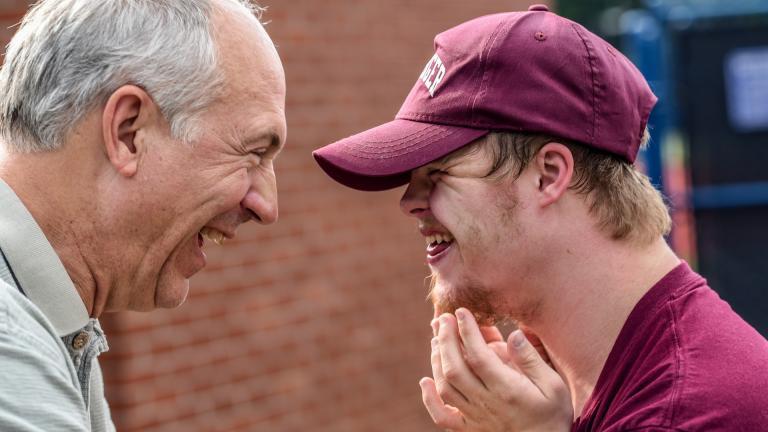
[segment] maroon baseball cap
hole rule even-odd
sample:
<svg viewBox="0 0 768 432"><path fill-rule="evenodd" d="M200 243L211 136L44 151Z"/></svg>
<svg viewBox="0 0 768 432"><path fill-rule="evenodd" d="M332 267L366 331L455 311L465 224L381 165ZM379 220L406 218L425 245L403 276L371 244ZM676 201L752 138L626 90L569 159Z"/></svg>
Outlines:
<svg viewBox="0 0 768 432"><path fill-rule="evenodd" d="M351 188L372 191L389 189L408 183L412 170L438 159L494 131L541 133L576 141L618 155L632 164L635 160L650 112L657 99L636 67L612 46L580 25L550 12L545 5L533 5L528 11L488 15L461 24L438 35L434 40L436 52L429 61L393 121L325 146L313 152L316 161L330 177Z"/></svg>

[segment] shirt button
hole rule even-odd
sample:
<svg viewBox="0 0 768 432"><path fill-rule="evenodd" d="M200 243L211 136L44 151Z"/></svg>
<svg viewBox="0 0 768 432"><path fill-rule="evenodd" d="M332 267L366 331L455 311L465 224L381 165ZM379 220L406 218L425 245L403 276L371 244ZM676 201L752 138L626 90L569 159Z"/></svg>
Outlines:
<svg viewBox="0 0 768 432"><path fill-rule="evenodd" d="M542 11L547 12L550 10L549 9L546 5L540 4L533 4L535 5L531 5L528 9L530 11Z"/></svg>
<svg viewBox="0 0 768 432"><path fill-rule="evenodd" d="M72 347L77 350L79 350L83 348L87 343L89 339L89 337L88 333L84 332L80 332L74 339L72 343Z"/></svg>

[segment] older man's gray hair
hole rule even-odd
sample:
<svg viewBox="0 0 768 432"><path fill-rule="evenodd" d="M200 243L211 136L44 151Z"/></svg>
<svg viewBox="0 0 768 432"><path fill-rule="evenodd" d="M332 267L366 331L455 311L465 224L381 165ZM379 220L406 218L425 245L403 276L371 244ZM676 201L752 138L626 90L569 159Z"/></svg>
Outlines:
<svg viewBox="0 0 768 432"><path fill-rule="evenodd" d="M211 14L214 7L223 2L228 2L248 13L260 14L261 9L244 0L43 0L32 7L7 49L4 65L0 71L0 134L9 152L29 152L53 150L61 146L66 135L88 112L106 101L110 94L122 85L131 84L144 88L153 98L168 121L174 138L192 141L197 133L196 116L214 100L223 81L217 63L217 48L212 31Z"/></svg>

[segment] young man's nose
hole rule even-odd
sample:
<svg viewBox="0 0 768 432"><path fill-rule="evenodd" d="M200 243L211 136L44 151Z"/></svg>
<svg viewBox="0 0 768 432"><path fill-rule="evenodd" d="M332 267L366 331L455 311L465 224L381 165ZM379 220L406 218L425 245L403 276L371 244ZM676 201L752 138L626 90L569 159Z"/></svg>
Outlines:
<svg viewBox="0 0 768 432"><path fill-rule="evenodd" d="M431 184L426 175L424 175L417 170L412 172L410 182L400 201L400 207L402 212L407 216L412 216L417 217L425 212L429 207L429 196L431 188Z"/></svg>

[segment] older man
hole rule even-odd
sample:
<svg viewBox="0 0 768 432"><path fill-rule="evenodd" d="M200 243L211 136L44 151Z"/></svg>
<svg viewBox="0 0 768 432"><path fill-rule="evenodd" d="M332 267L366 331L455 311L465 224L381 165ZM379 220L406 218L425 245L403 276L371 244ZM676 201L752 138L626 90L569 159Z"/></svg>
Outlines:
<svg viewBox="0 0 768 432"><path fill-rule="evenodd" d="M255 8L240 0L171 0L167 1L43 0L30 10L8 48L0 78L0 130L4 152L0 169L0 277L0 425L0 430L102 431L114 429L105 399L97 356L108 347L97 320L103 312L175 307L184 302L189 290L188 279L207 264L202 243L232 238L239 224L252 220L268 225L277 219L277 200L273 160L286 139L284 74L275 48L254 14Z"/></svg>
<svg viewBox="0 0 768 432"><path fill-rule="evenodd" d="M432 297L438 316L432 354L433 377L421 380L423 400L436 425L455 431L764 431L768 420L768 342L729 308L696 272L672 252L663 239L671 225L661 194L632 166L640 147L647 140L646 123L656 98L632 63L605 42L579 25L549 12L545 6L532 6L529 11L480 17L444 32L435 38L435 51L394 121L315 151L316 160L331 177L348 186L363 190L381 190L408 184L400 205L405 214L415 218L427 244L427 261L433 273ZM520 329L512 333L506 343L491 324L510 319L538 339L527 339ZM533 347L548 355L551 368Z"/></svg>

